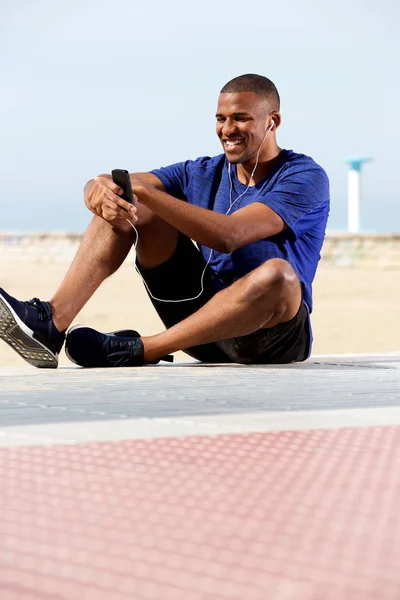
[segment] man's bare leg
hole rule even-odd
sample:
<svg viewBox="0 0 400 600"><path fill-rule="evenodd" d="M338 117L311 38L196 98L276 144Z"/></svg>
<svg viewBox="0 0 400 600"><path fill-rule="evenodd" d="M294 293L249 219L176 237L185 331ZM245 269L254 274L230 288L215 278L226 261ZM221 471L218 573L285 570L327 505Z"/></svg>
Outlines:
<svg viewBox="0 0 400 600"><path fill-rule="evenodd" d="M141 338L144 345L144 361L150 363L158 361L164 355L193 346L241 336L249 334L261 328L268 328L291 319L296 315L301 303L301 287L297 275L287 262L281 259L271 259L226 289L218 293L206 304L194 314L160 334Z"/></svg>
<svg viewBox="0 0 400 600"><path fill-rule="evenodd" d="M95 215L84 235L77 253L72 264L59 288L50 301L52 309L53 322L59 331L65 330L104 280L118 269L126 257L134 241L134 231L117 231L108 223Z"/></svg>
<svg viewBox="0 0 400 600"><path fill-rule="evenodd" d="M52 309L53 322L59 331L67 329L79 312L104 280L115 272L122 264L136 239L136 234L127 221L119 223L118 229L96 215L92 220L83 238L75 258L61 285L50 301ZM140 233L139 242L137 250L141 253L144 267L151 268L167 260L173 253L176 247L179 232L157 217L141 204L138 211L140 223L136 226Z"/></svg>

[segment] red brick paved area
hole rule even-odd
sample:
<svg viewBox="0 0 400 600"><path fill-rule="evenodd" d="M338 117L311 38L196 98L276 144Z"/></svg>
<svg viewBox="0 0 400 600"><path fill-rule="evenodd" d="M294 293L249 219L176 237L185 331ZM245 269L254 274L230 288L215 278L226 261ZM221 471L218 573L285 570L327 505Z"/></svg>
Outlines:
<svg viewBox="0 0 400 600"><path fill-rule="evenodd" d="M119 600L128 599L171 600L394 600L400 599L400 427L363 428L140 440L101 443L0 448L0 600Z"/></svg>

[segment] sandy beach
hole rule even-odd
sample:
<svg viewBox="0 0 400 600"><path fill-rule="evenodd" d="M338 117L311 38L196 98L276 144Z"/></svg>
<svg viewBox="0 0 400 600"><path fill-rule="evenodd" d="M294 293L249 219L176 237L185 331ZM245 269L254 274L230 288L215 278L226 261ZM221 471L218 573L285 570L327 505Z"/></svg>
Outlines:
<svg viewBox="0 0 400 600"><path fill-rule="evenodd" d="M314 310L312 314L314 337L313 354L389 352L400 350L400 268L364 267L338 267L321 262L314 284ZM128 259L118 272L105 282L77 317L75 323L87 324L104 331L132 327L144 335L162 331L162 325L155 312L134 269L132 260ZM34 296L44 299L49 299L61 281L68 266L68 262L43 262L26 259L0 263L0 286L20 299L28 299ZM0 366L20 366L27 364L5 344L0 343ZM176 360L192 360L183 353L176 353ZM59 364L68 364L68 360L62 351Z"/></svg>

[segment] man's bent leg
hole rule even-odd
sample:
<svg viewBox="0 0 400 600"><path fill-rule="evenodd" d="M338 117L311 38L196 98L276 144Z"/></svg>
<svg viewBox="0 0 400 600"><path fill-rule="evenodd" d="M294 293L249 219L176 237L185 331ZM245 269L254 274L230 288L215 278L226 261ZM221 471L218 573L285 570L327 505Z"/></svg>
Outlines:
<svg viewBox="0 0 400 600"><path fill-rule="evenodd" d="M298 311L302 301L301 285L295 272L287 262L281 259L271 259L227 288L218 293L194 314L162 333L154 336L143 337L145 362L154 362L167 354L193 346L246 335L263 328L270 328L293 319Z"/></svg>
<svg viewBox="0 0 400 600"><path fill-rule="evenodd" d="M50 301L52 311L53 321L59 331L65 330L104 280L118 269L126 257L135 239L135 234L133 230L118 230L114 228L110 224L96 215L92 220L84 235L77 253L65 277L57 291Z"/></svg>
<svg viewBox="0 0 400 600"><path fill-rule="evenodd" d="M136 233L126 221L125 227L115 228L109 223L99 217L95 216L92 220L83 238L76 256L67 274L56 293L50 301L54 323L59 331L65 330L104 280L115 272L122 264L136 239ZM139 220L136 227L139 233L139 240L137 251L145 265L150 268L168 259L173 253L176 246L178 232L168 224L157 217L141 204L138 211Z"/></svg>
<svg viewBox="0 0 400 600"><path fill-rule="evenodd" d="M0 288L0 337L34 367L56 368L58 364L58 356L65 341L65 331L82 308L103 281L110 275L116 271L125 259L135 240L136 235L130 224L124 219L117 220L112 224L96 216L88 227L75 258L59 289L49 302L42 301L37 298L25 302L13 297L4 290ZM179 233L144 207L138 213L140 224L137 228L140 232L140 250L150 267L167 259L175 250ZM147 242L152 236L157 239L152 246Z"/></svg>

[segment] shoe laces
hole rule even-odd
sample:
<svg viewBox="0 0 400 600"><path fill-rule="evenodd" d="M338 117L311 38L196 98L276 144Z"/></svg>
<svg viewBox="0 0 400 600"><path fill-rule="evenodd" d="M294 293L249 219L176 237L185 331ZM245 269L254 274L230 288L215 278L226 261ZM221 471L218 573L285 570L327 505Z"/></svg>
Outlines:
<svg viewBox="0 0 400 600"><path fill-rule="evenodd" d="M119 352L112 353L107 356L107 358L108 362L116 367L121 366L122 366L128 363L132 357L130 353L126 351L121 351Z"/></svg>
<svg viewBox="0 0 400 600"><path fill-rule="evenodd" d="M122 341L118 340L111 340L107 343L109 343L111 352L108 353L107 358L108 361L115 366L122 366L126 364L131 360L134 355L134 352L131 346L130 340Z"/></svg>
<svg viewBox="0 0 400 600"><path fill-rule="evenodd" d="M52 319L52 316L49 303L43 302L37 298L33 298L25 303L28 307L32 307L38 310L38 317L40 321L47 321Z"/></svg>

